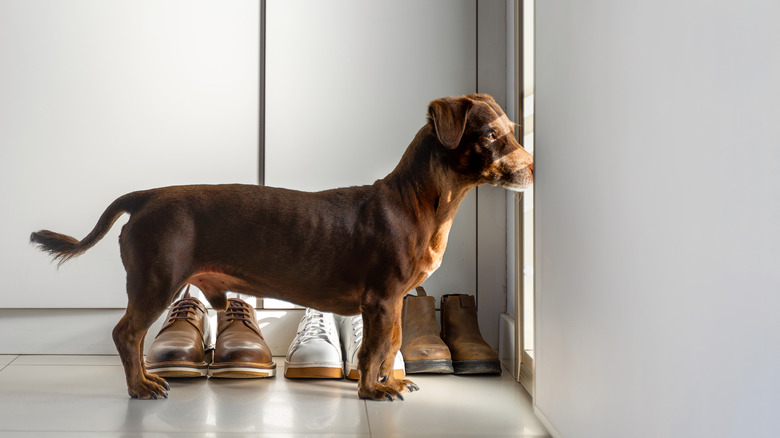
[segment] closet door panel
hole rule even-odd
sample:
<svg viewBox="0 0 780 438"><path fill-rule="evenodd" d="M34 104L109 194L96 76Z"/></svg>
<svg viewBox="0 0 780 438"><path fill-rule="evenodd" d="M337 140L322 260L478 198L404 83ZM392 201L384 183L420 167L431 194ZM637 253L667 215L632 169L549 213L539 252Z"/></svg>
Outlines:
<svg viewBox="0 0 780 438"><path fill-rule="evenodd" d="M323 2L268 0L266 27L265 185L313 191L345 186L370 184L391 172L417 132L426 122L428 102L439 97L472 93L476 85L476 1L417 1L371 2L344 0ZM463 203L452 229L443 265L424 285L431 295L456 292L476 293L476 197L473 191Z"/></svg>
<svg viewBox="0 0 780 438"><path fill-rule="evenodd" d="M4 280L0 308L117 308L126 306L125 273L119 256L118 237L124 217L96 247L58 269L48 256L28 244L30 232L46 228L82 239L92 228L102 212L116 197L131 191L161 186L197 183L258 183L259 73L259 4L251 2L87 0L54 1L7 0L0 3L0 57L4 62L0 75L0 201L3 213L0 218L0 273Z"/></svg>

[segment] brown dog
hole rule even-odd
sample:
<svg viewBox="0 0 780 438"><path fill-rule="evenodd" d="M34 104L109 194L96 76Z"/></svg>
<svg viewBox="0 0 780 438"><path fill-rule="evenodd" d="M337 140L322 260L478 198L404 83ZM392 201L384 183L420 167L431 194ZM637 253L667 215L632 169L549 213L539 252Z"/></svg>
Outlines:
<svg viewBox="0 0 780 438"><path fill-rule="evenodd" d="M421 284L440 265L447 242L449 230L460 202L471 188L487 183L519 191L532 183L532 156L519 145L512 134L514 125L489 95L471 95L462 97L437 99L430 103L427 123L417 134L393 172L369 186L344 188L312 193L249 185L177 186L130 193L115 200L102 215L94 229L82 240L45 230L31 234L31 240L63 262L86 251L102 238L122 213L131 213L120 235L121 258L127 273L128 309L112 333L124 367L130 396L145 399L167 396L168 384L161 378L146 372L143 357L144 334L186 283L198 286L216 310L227 308L226 291L278 298L343 315L363 314L364 338L359 353L359 397L378 400L401 398L400 392L419 389L410 380L393 378L393 360L401 344L401 311L404 294Z"/></svg>

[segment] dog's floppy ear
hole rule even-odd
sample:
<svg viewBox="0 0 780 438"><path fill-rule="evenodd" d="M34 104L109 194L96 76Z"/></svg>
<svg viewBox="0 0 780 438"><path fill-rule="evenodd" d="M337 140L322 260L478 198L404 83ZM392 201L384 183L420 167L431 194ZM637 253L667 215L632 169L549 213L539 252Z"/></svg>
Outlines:
<svg viewBox="0 0 780 438"><path fill-rule="evenodd" d="M434 126L439 141L446 147L450 149L455 149L458 145L465 130L466 122L468 114L473 105L473 100L466 98L443 98L432 101L429 106L428 115Z"/></svg>
<svg viewBox="0 0 780 438"><path fill-rule="evenodd" d="M494 98L490 95L486 94L469 94L467 97L471 99L476 100L490 102L494 103L496 102Z"/></svg>

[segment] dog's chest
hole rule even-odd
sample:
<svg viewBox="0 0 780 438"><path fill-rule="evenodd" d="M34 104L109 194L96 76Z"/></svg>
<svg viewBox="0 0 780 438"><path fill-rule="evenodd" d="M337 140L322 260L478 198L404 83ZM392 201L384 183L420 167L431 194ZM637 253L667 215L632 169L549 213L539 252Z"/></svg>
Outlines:
<svg viewBox="0 0 780 438"><path fill-rule="evenodd" d="M451 223L451 221L436 230L429 242L425 256L423 258L421 269L426 278L433 274L441 265L446 247Z"/></svg>
<svg viewBox="0 0 780 438"><path fill-rule="evenodd" d="M432 262L424 269L423 270L426 279L436 271L441 265L441 264L443 257L439 256L438 257L434 256L431 256Z"/></svg>

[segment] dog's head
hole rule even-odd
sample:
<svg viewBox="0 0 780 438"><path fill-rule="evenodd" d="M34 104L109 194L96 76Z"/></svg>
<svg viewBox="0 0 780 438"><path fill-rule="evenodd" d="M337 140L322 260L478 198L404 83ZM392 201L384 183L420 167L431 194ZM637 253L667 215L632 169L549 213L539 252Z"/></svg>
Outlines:
<svg viewBox="0 0 780 438"><path fill-rule="evenodd" d="M533 180L533 158L516 140L514 134L514 123L510 121L503 111L491 96L482 94L473 94L468 96L437 99L430 103L428 113L429 122L433 127L442 152L450 167L475 184L489 184L504 187L511 190L520 191L530 186Z"/></svg>

